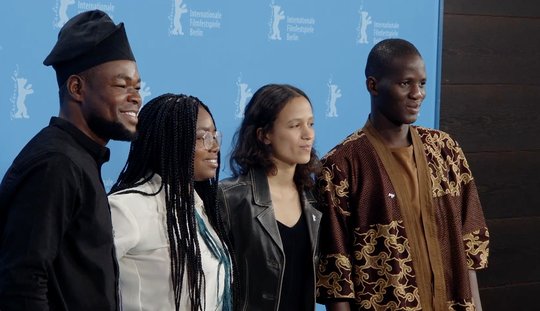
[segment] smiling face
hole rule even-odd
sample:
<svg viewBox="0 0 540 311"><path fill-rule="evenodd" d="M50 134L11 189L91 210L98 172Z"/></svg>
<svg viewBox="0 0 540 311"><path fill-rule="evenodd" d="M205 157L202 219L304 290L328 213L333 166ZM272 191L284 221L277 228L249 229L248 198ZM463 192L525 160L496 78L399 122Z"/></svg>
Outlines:
<svg viewBox="0 0 540 311"><path fill-rule="evenodd" d="M215 125L209 113L204 108L200 106L198 112L196 131L196 141L194 157L194 181L203 181L214 177L219 166L218 157L218 153L220 148L216 140L209 150L204 145L203 136L207 130L210 134L215 135L216 131Z"/></svg>
<svg viewBox="0 0 540 311"><path fill-rule="evenodd" d="M126 60L120 60L103 63L90 69L80 75L83 86L81 90L81 111L86 123L86 129L82 130L99 143L106 144L110 139L130 141L134 139L136 135L137 115L141 105L141 98L139 94L140 82L139 73L135 62Z"/></svg>
<svg viewBox="0 0 540 311"><path fill-rule="evenodd" d="M393 59L391 66L386 70L387 74L378 79L371 77L368 78L368 86L370 78L372 82L370 89L373 99L372 113L385 118L393 124L397 126L412 124L417 120L419 113L421 104L424 99L426 94L425 90L426 76L424 63L420 55L410 54Z"/></svg>
<svg viewBox="0 0 540 311"><path fill-rule="evenodd" d="M283 165L290 166L295 166L298 164L305 164L309 162L311 157L311 151L315 136L315 132L313 127L314 123L312 108L308 100L302 96L298 96L293 98L287 103L279 113L275 121L271 130L265 134L261 133L263 142L271 147L271 156L272 160L278 169Z"/></svg>

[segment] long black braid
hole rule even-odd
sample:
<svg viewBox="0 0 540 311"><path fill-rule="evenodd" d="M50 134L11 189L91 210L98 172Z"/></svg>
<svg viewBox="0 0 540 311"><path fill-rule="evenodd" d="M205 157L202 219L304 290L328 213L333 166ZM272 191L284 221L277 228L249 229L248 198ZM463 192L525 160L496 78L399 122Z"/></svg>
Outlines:
<svg viewBox="0 0 540 311"><path fill-rule="evenodd" d="M233 306L233 310L238 309L238 295L240 290L238 281L234 282L234 280L239 280L240 278L238 272L235 253L228 235L225 233L226 231L219 208L217 197L219 174L219 169L218 167L215 178L203 181L199 181L195 182L195 189L200 196L204 204L205 210L211 224L217 230L215 230L219 237L221 242L226 245L231 258L233 269L232 299ZM207 107L206 110L214 121L213 115ZM218 153L218 163L221 163L220 158L220 153Z"/></svg>
<svg viewBox="0 0 540 311"><path fill-rule="evenodd" d="M202 265L196 225L194 199L194 188L204 202L205 209L212 225L225 245L222 232L223 225L218 213L216 196L218 176L206 181L194 183L194 156L196 140L196 126L199 106L210 112L208 107L195 97L185 95L165 94L151 100L139 112L138 137L131 145L127 161L117 181L112 187L111 192L134 192L150 196L157 195L160 191L165 190L167 231L170 247L171 273L176 309L179 310L184 275L187 270L187 282L192 311L204 309L202 299L204 292L205 281ZM155 193L144 193L131 189L149 181L156 173L163 179L160 189Z"/></svg>

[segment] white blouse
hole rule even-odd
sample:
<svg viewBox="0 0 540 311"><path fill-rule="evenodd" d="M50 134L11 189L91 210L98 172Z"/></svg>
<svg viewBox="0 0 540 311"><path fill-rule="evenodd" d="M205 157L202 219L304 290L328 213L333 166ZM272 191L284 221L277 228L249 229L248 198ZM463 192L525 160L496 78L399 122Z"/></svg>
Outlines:
<svg viewBox="0 0 540 311"><path fill-rule="evenodd" d="M175 310L171 273L165 206L165 193L163 189L159 194L152 196L146 196L135 193L116 193L109 196L114 234L116 253L120 270L120 288L123 310L127 311L136 310ZM212 253L198 232L202 264L206 285L203 303L206 302L206 310L221 310L220 298L223 294L225 275L224 269L218 269L219 261ZM204 211L202 200L195 191L195 206L201 216L214 239L219 244L219 240ZM161 185L161 179L157 174L150 181L133 189L148 193L155 193ZM186 270L184 277L181 296L180 309L188 311L191 307L189 296Z"/></svg>

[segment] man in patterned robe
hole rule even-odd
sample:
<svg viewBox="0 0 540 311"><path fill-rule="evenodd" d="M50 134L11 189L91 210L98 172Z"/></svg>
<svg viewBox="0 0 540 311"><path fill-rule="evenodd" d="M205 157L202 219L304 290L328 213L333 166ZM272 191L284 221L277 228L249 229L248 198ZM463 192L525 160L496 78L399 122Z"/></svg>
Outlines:
<svg viewBox="0 0 540 311"><path fill-rule="evenodd" d="M326 304L328 310L481 310L475 270L487 267L489 236L473 177L461 148L448 134L441 131L412 125L418 117L420 106L425 96L425 65L419 52L411 43L400 39L387 39L376 44L369 54L366 67L366 85L371 97L371 113L364 127L346 138L323 158L323 169L319 179L319 189L324 216L321 224L320 249L317 289L318 302Z"/></svg>

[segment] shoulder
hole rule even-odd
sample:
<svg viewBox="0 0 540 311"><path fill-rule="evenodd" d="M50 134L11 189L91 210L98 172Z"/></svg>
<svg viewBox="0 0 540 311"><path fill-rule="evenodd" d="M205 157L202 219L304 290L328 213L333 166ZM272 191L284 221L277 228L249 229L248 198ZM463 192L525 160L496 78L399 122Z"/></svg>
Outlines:
<svg viewBox="0 0 540 311"><path fill-rule="evenodd" d="M160 185L156 183L155 178L141 185L131 188L121 190L110 194L108 197L111 208L121 208L125 206L128 207L149 205L156 200L159 195L155 194L160 190Z"/></svg>
<svg viewBox="0 0 540 311"><path fill-rule="evenodd" d="M128 188L130 189L125 189L119 192L111 193L113 194L108 195L109 205L110 203L111 208L120 208L124 206L135 204L137 205L144 201L144 196L140 193L132 192L128 192L136 189L134 188Z"/></svg>
<svg viewBox="0 0 540 311"><path fill-rule="evenodd" d="M354 154L356 150L368 142L366 135L362 130L363 129L359 129L354 132L350 134L345 138L338 144L331 149L322 159L323 163L330 160L331 161L335 159L345 158L350 156Z"/></svg>
<svg viewBox="0 0 540 311"><path fill-rule="evenodd" d="M250 173L247 174L235 177L227 178L220 181L218 191L218 200L222 206L227 209L233 205L237 211L240 206L250 206L252 203L256 195L252 178L250 177Z"/></svg>
<svg viewBox="0 0 540 311"><path fill-rule="evenodd" d="M84 172L83 168L75 163L71 157L64 153L55 151L35 150L23 149L13 162L6 174L4 181L12 183L25 182L40 180L44 185L54 180L55 184L65 183L74 185L79 183Z"/></svg>
<svg viewBox="0 0 540 311"><path fill-rule="evenodd" d="M219 181L219 190L225 193L232 191L247 191L252 188L251 187L251 179L249 178L249 174L244 174L246 175L238 175L240 176L226 178Z"/></svg>
<svg viewBox="0 0 540 311"><path fill-rule="evenodd" d="M460 146L458 142L447 133L443 131L435 129L417 126L413 127L416 129L422 142L424 149L427 154L438 155L445 155L451 158L463 158L464 156L463 151Z"/></svg>
<svg viewBox="0 0 540 311"><path fill-rule="evenodd" d="M457 141L449 134L441 130L430 128L419 126L413 126L417 131L421 139L424 143L431 144L436 144L442 142L449 142L453 144L457 144Z"/></svg>
<svg viewBox="0 0 540 311"><path fill-rule="evenodd" d="M74 137L67 132L55 126L49 126L44 128L38 133L30 140L25 148L30 148L33 150L40 150L44 151L65 153L67 154L71 152L82 152L87 153L76 141Z"/></svg>
<svg viewBox="0 0 540 311"><path fill-rule="evenodd" d="M69 155L68 151L70 144L69 139L69 135L64 135L64 133L53 127L46 127L38 133L24 146L15 159L13 163L32 163L37 161L46 162L49 160L54 161L59 158L62 159L69 159Z"/></svg>
<svg viewBox="0 0 540 311"><path fill-rule="evenodd" d="M452 138L449 134L443 131L428 128L416 127L417 130L423 145L424 152L429 163L430 167L440 172L444 172L448 170L455 170L457 175L470 174L470 168L464 152L457 141Z"/></svg>
<svg viewBox="0 0 540 311"><path fill-rule="evenodd" d="M374 150L365 132L360 129L346 137L343 141L328 152L321 160L323 171L332 170L345 171L352 170L356 170L361 163L365 163L364 166L372 162L376 157L366 155L374 155Z"/></svg>
<svg viewBox="0 0 540 311"><path fill-rule="evenodd" d="M13 166L18 170L25 169L33 169L46 166L53 167L58 171L72 170L76 168L82 173L91 170L93 175L97 173L97 167L96 162L92 157L89 152L76 142L72 136L56 127L52 126L48 126L35 135L23 148L13 162Z"/></svg>

